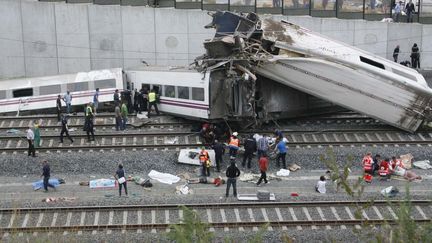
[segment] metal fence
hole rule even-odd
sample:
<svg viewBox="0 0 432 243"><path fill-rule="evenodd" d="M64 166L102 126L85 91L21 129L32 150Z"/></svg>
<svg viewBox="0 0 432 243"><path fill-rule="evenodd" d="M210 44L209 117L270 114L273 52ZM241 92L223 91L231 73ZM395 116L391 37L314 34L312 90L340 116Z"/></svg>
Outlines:
<svg viewBox="0 0 432 243"><path fill-rule="evenodd" d="M395 0L40 0L38 1L51 2L84 3L89 3L111 5L117 4L122 5L172 7L180 9L226 10L235 11L290 15L309 15L315 17L334 17L346 19L355 19L378 20L385 18L396 18L394 11ZM415 6L415 12L413 15L413 22L432 24L432 0L418 0L413 2ZM409 0L397 1L395 2L401 2L402 13L398 17L398 22L407 22L407 17L404 10Z"/></svg>

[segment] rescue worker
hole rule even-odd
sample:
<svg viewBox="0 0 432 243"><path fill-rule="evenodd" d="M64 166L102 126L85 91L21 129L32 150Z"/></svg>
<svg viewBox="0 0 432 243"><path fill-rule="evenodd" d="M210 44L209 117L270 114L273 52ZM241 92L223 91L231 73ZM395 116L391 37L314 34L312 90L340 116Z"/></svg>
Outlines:
<svg viewBox="0 0 432 243"><path fill-rule="evenodd" d="M225 153L225 149L224 145L217 140L215 140L215 142L212 147L215 152L216 166L217 173L218 172L220 172L220 164L223 163L223 154Z"/></svg>
<svg viewBox="0 0 432 243"><path fill-rule="evenodd" d="M380 162L379 167L378 174L379 174L381 178L386 178L384 179L390 180L391 173L392 173L391 167L388 158L386 158Z"/></svg>
<svg viewBox="0 0 432 243"><path fill-rule="evenodd" d="M60 135L60 143L63 143L63 134L65 133L67 137L68 137L72 144L74 142L73 140L70 136L68 132L67 117L68 116L64 115L63 114L61 122L62 124L62 129Z"/></svg>
<svg viewBox="0 0 432 243"><path fill-rule="evenodd" d="M233 132L232 136L230 137L229 146L229 153L230 157L236 157L238 151L240 146L240 142L237 136L238 136L238 134L237 132Z"/></svg>
<svg viewBox="0 0 432 243"><path fill-rule="evenodd" d="M200 163L202 166L202 175L205 176L210 176L210 158L208 153L205 149L205 147L202 147L199 156Z"/></svg>
<svg viewBox="0 0 432 243"><path fill-rule="evenodd" d="M148 118L150 118L150 115L152 107L154 106L155 110L158 116L159 115L160 115L157 105L156 101L157 97L157 95L154 89L152 89L148 95L149 106L148 111Z"/></svg>
<svg viewBox="0 0 432 243"><path fill-rule="evenodd" d="M251 167L251 162L253 155L257 148L256 144L256 140L254 139L252 134L251 133L250 137L245 140L244 145L245 153L244 151L242 166L244 169L247 159L247 168L250 169Z"/></svg>
<svg viewBox="0 0 432 243"><path fill-rule="evenodd" d="M372 154L373 153L369 152L363 157L362 163L364 172L368 174L372 175L373 171L372 172L373 166L373 161Z"/></svg>
<svg viewBox="0 0 432 243"><path fill-rule="evenodd" d="M85 112L85 130L87 134L88 142L93 141L94 141L94 126L93 121L94 115L91 103L88 103ZM90 139L90 134L92 135L92 139Z"/></svg>

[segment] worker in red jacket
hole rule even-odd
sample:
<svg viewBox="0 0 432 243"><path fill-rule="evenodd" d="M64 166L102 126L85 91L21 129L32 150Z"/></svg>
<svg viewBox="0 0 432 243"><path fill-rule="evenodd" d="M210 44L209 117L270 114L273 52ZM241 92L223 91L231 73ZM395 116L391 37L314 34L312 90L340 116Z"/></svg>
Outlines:
<svg viewBox="0 0 432 243"><path fill-rule="evenodd" d="M362 161L363 167L365 173L370 174L372 175L373 163L372 153L368 152L364 157Z"/></svg>
<svg viewBox="0 0 432 243"><path fill-rule="evenodd" d="M266 172L268 168L268 159L266 154L263 154L259 160L259 167L261 172L261 176L258 181L257 184L258 187L261 183L263 179L266 185L267 184L268 184Z"/></svg>
<svg viewBox="0 0 432 243"><path fill-rule="evenodd" d="M381 178L386 178L388 181L390 178L390 176L392 172L388 157L387 159L382 160L379 166L379 168L378 172Z"/></svg>

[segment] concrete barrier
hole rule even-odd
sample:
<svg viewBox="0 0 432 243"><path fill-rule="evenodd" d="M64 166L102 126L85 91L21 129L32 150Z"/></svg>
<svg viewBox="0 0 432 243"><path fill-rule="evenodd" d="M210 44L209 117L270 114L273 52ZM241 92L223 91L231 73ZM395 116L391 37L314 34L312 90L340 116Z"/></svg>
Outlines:
<svg viewBox="0 0 432 243"><path fill-rule="evenodd" d="M214 30L202 28L212 20L206 11L163 8L154 8L142 6L101 5L85 4L69 4L58 2L34 2L23 0L0 0L0 21L7 24L0 25L0 79L27 76L42 76L104 68L121 67L127 68L142 65L142 61L152 64L163 65L186 65L192 62L195 57L204 53L202 42L213 36ZM421 51L421 68L432 68L431 46L422 44L432 42L432 26L418 24L388 23L360 20L347 20L331 18L316 18L308 16L292 16L268 15L275 19L284 19L344 42L354 45L383 57L391 59L394 48L398 43L401 47L400 61L408 59L413 43L417 43ZM135 4L134 0L129 3Z"/></svg>

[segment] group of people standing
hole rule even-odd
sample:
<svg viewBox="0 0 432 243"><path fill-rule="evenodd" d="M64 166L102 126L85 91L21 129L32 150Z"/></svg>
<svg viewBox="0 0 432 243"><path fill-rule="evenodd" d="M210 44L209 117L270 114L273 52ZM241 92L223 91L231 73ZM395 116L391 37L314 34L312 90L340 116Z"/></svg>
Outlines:
<svg viewBox="0 0 432 243"><path fill-rule="evenodd" d="M414 43L411 49L411 53L410 58L411 58L411 62L407 61L403 61L399 63L405 66L410 66L413 68L420 68L420 53L418 45L415 43ZM400 52L400 47L398 44L393 51L393 56L394 62L398 63L398 59Z"/></svg>
<svg viewBox="0 0 432 243"><path fill-rule="evenodd" d="M413 21L413 16L415 12L415 6L412 0L408 0L410 1L405 5L405 9L402 1L395 3L393 10L393 21L395 22L399 22L400 16L401 16L403 11L404 11L407 17L406 23L412 23Z"/></svg>
<svg viewBox="0 0 432 243"><path fill-rule="evenodd" d="M269 161L268 157L269 149L272 149L277 152L276 161L277 167L280 167L282 162L282 168L286 169L286 157L287 151L286 142L281 131L276 130L275 135L275 143L273 148L269 145L269 138L265 135L256 140L253 135L251 135L243 141L245 150L243 155L242 166L244 169L247 164L247 169L251 169L251 165L254 154L256 152L258 156L258 164L261 175L257 183L258 187L263 181L266 185L268 182L266 173L269 166ZM240 176L240 171L236 165L236 160L239 148L240 148L240 140L237 132L233 132L229 139L228 147L230 159L230 164L226 171L227 181L227 185L226 196L229 196L230 187L233 187L234 196L237 196L236 180L238 176ZM223 162L223 155L225 152L225 147L217 138L212 146L215 152L216 162L216 168L217 172L220 172L220 167ZM203 146L200 152L199 159L202 166L202 176L206 177L210 176L210 166L209 155Z"/></svg>

